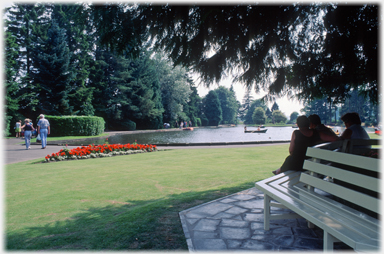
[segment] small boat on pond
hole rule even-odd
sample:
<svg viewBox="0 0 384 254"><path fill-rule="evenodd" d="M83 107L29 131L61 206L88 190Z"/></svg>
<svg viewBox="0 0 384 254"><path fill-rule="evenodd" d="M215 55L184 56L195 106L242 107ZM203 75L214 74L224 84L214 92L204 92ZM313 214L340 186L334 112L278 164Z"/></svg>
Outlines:
<svg viewBox="0 0 384 254"><path fill-rule="evenodd" d="M192 131L193 131L193 127L185 127L187 128L183 128L183 130Z"/></svg>
<svg viewBox="0 0 384 254"><path fill-rule="evenodd" d="M264 129L262 130L246 130L243 132L248 133L267 133L265 132L269 129Z"/></svg>

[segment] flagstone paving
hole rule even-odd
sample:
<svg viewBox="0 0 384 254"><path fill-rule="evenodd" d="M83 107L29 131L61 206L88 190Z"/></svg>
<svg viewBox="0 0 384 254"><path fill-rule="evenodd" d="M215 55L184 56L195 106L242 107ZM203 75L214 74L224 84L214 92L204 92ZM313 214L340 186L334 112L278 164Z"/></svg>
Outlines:
<svg viewBox="0 0 384 254"><path fill-rule="evenodd" d="M249 251L322 251L323 247L323 231L318 228L307 228L307 222L303 219L294 219L278 220L272 221L269 232L264 230L263 217L263 207L264 197L262 192L255 188L252 188L235 194L194 207L183 211L179 213L184 232L188 245L189 251L236 251L236 250ZM279 214L292 212L286 209L276 208L272 208L272 213ZM343 243L336 243L334 249L345 250L351 249Z"/></svg>

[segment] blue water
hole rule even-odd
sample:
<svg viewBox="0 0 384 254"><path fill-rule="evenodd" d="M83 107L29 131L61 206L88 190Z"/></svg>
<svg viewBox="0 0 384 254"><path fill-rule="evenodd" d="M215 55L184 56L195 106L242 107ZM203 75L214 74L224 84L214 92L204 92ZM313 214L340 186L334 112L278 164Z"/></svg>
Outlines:
<svg viewBox="0 0 384 254"><path fill-rule="evenodd" d="M264 141L287 141L291 139L292 132L296 129L289 127L266 127L267 131L266 133L244 133L244 125L240 125L235 127L209 128L202 127L200 128L196 128L192 131L185 131L181 130L173 131L145 132L146 133L121 134L113 135L108 137L108 144L123 144L136 142L142 144L160 144L193 143L229 142L241 142ZM106 142L106 138L100 138L98 139L87 139L87 141L81 141L79 144L84 144L86 142L88 144L103 144ZM340 134L344 131L345 127L335 127L334 131L339 130ZM248 127L247 130L256 130L256 127ZM371 132L375 130L367 128L366 130Z"/></svg>

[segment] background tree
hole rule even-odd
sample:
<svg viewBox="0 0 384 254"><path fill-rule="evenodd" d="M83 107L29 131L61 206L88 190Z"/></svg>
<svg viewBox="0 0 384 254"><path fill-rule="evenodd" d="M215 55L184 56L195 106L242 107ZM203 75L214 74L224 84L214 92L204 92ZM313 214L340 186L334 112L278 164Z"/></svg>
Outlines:
<svg viewBox="0 0 384 254"><path fill-rule="evenodd" d="M287 120L286 116L279 110L274 110L272 113L272 118L273 116L274 123L285 123Z"/></svg>
<svg viewBox="0 0 384 254"><path fill-rule="evenodd" d="M208 92L208 94L204 97L203 102L203 112L208 122L208 126L218 126L222 120L222 111L219 98L218 97L217 93L213 90L212 90Z"/></svg>
<svg viewBox="0 0 384 254"><path fill-rule="evenodd" d="M68 93L70 104L73 108L72 114L85 115L94 115L94 109L92 104L93 88L89 86L89 81L90 69L93 62L92 57L93 51L92 47L96 41L92 25L86 20L89 20L88 13L84 6L79 4L54 4L52 7L52 12L51 17L56 20L60 28L65 29L68 48L69 48L69 71L74 74L73 78L70 83L71 88Z"/></svg>
<svg viewBox="0 0 384 254"><path fill-rule="evenodd" d="M250 89L246 89L241 106L239 110L239 117L244 121L248 110L250 109L251 103L253 99L251 94L251 90Z"/></svg>
<svg viewBox="0 0 384 254"><path fill-rule="evenodd" d="M275 102L274 102L271 108L271 110L272 112L276 110L279 110L279 107L277 103Z"/></svg>
<svg viewBox="0 0 384 254"><path fill-rule="evenodd" d="M330 119L335 116L333 104L329 102L326 98L322 98L324 99L319 99L306 103L305 108L304 106L303 112L308 116L312 114L318 114L321 120L323 124L330 124L332 120Z"/></svg>
<svg viewBox="0 0 384 254"><path fill-rule="evenodd" d="M6 54L5 59L5 78L4 83L6 91L5 102L5 119L3 128L5 137L11 134L11 124L17 122L18 120L22 120L20 116L18 116L17 111L19 108L19 96L17 95L19 90L19 85L16 80L16 74L18 70L18 65L16 60L19 53L18 50L18 46L16 42L16 38L11 33L7 32L5 34L5 50Z"/></svg>
<svg viewBox="0 0 384 254"><path fill-rule="evenodd" d="M222 123L225 124L235 124L236 122L236 118L238 110L238 106L235 93L233 89L229 89L222 86L218 87L220 88L215 89L216 94L217 93L220 103L222 111Z"/></svg>
<svg viewBox="0 0 384 254"><path fill-rule="evenodd" d="M73 72L70 71L69 62L69 49L66 40L65 30L60 28L54 20L50 28L49 28L46 40L40 39L41 47L39 51L36 49L37 56L36 54L35 70L32 75L38 92L39 100L38 109L45 114L60 115L71 115L73 108L69 103L68 93L70 88L70 83L73 77Z"/></svg>
<svg viewBox="0 0 384 254"><path fill-rule="evenodd" d="M128 119L136 123L136 127L140 129L154 129L161 128L163 124L162 116L163 110L161 102L161 96L160 85L156 70L155 63L151 60L147 54L143 54L137 59L128 59L128 70L123 67L115 77L119 78L122 83L120 83L115 94L114 99L115 105L121 113L121 119Z"/></svg>
<svg viewBox="0 0 384 254"><path fill-rule="evenodd" d="M356 112L359 114L362 121L364 125L371 126L373 125L376 126L379 124L377 119L380 119L379 108L375 105L369 100L361 95L356 91L352 91L351 93L350 91L350 97L346 100L344 104L341 105L340 104L338 114L339 112L338 119L337 119L340 123L340 117L344 114L350 112Z"/></svg>
<svg viewBox="0 0 384 254"><path fill-rule="evenodd" d="M264 110L264 113L267 109L267 107L264 101L265 100L260 99L252 101L251 105L245 117L244 123L247 124L252 124L253 122L253 118L252 120L253 113L255 109L255 108L260 107Z"/></svg>
<svg viewBox="0 0 384 254"><path fill-rule="evenodd" d="M263 108L261 107L256 107L252 115L253 123L258 124L256 125L265 124L266 120L265 112Z"/></svg>
<svg viewBox="0 0 384 254"><path fill-rule="evenodd" d="M187 75L185 69L178 67L172 68L172 63L166 60L163 55L157 54L155 59L156 69L159 78L161 93L162 103L164 110L163 114L163 118L164 122L170 123L173 127L175 122L180 120L189 121L190 119L185 112L186 108L188 111L188 106L187 102L191 93L190 86L188 82Z"/></svg>
<svg viewBox="0 0 384 254"><path fill-rule="evenodd" d="M272 120L272 111L268 108L267 107L265 114L267 118L267 121L271 122Z"/></svg>
<svg viewBox="0 0 384 254"><path fill-rule="evenodd" d="M188 112L186 113L192 123L193 126L201 126L202 124L200 116L201 116L201 107L202 99L198 94L197 89L193 84L192 80L188 78L188 84L189 82L191 91L189 99L187 103L188 105Z"/></svg>
<svg viewBox="0 0 384 254"><path fill-rule="evenodd" d="M33 81L34 59L36 56L35 48L39 46L38 38L45 38L48 26L50 26L47 14L45 13L49 12L46 5L40 4L30 4L16 3L6 10L6 31L15 36L19 54L16 58L17 64L16 80L20 85L20 89L15 96L19 98L19 113L23 115L27 115L31 118L36 115L36 106L38 102L37 93L36 94L37 89Z"/></svg>
<svg viewBox="0 0 384 254"><path fill-rule="evenodd" d="M118 130L151 129L161 128L163 124L162 115L163 111L163 107L161 103L161 95L159 79L156 69L155 62L149 58L149 54L143 53L139 58L133 59L127 58L113 53L106 49L99 48L96 53L96 62L91 74L91 84L94 88L92 105L95 105L95 115L103 117L106 121L107 128Z"/></svg>
<svg viewBox="0 0 384 254"><path fill-rule="evenodd" d="M296 120L299 115L299 113L295 111L296 112L292 112L290 116L290 119L288 123L291 124L295 124L296 122Z"/></svg>

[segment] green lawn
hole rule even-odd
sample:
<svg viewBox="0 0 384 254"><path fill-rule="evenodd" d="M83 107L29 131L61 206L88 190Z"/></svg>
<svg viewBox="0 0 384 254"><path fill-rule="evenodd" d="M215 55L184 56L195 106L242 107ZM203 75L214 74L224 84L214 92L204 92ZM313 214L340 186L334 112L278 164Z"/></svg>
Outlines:
<svg viewBox="0 0 384 254"><path fill-rule="evenodd" d="M191 149L179 149L132 155L93 159L47 163L22 162L5 166L5 204L6 250L12 250L188 250L178 213L189 208L254 186L254 182L272 176L271 171L278 168L288 154L288 144L247 148Z"/></svg>

